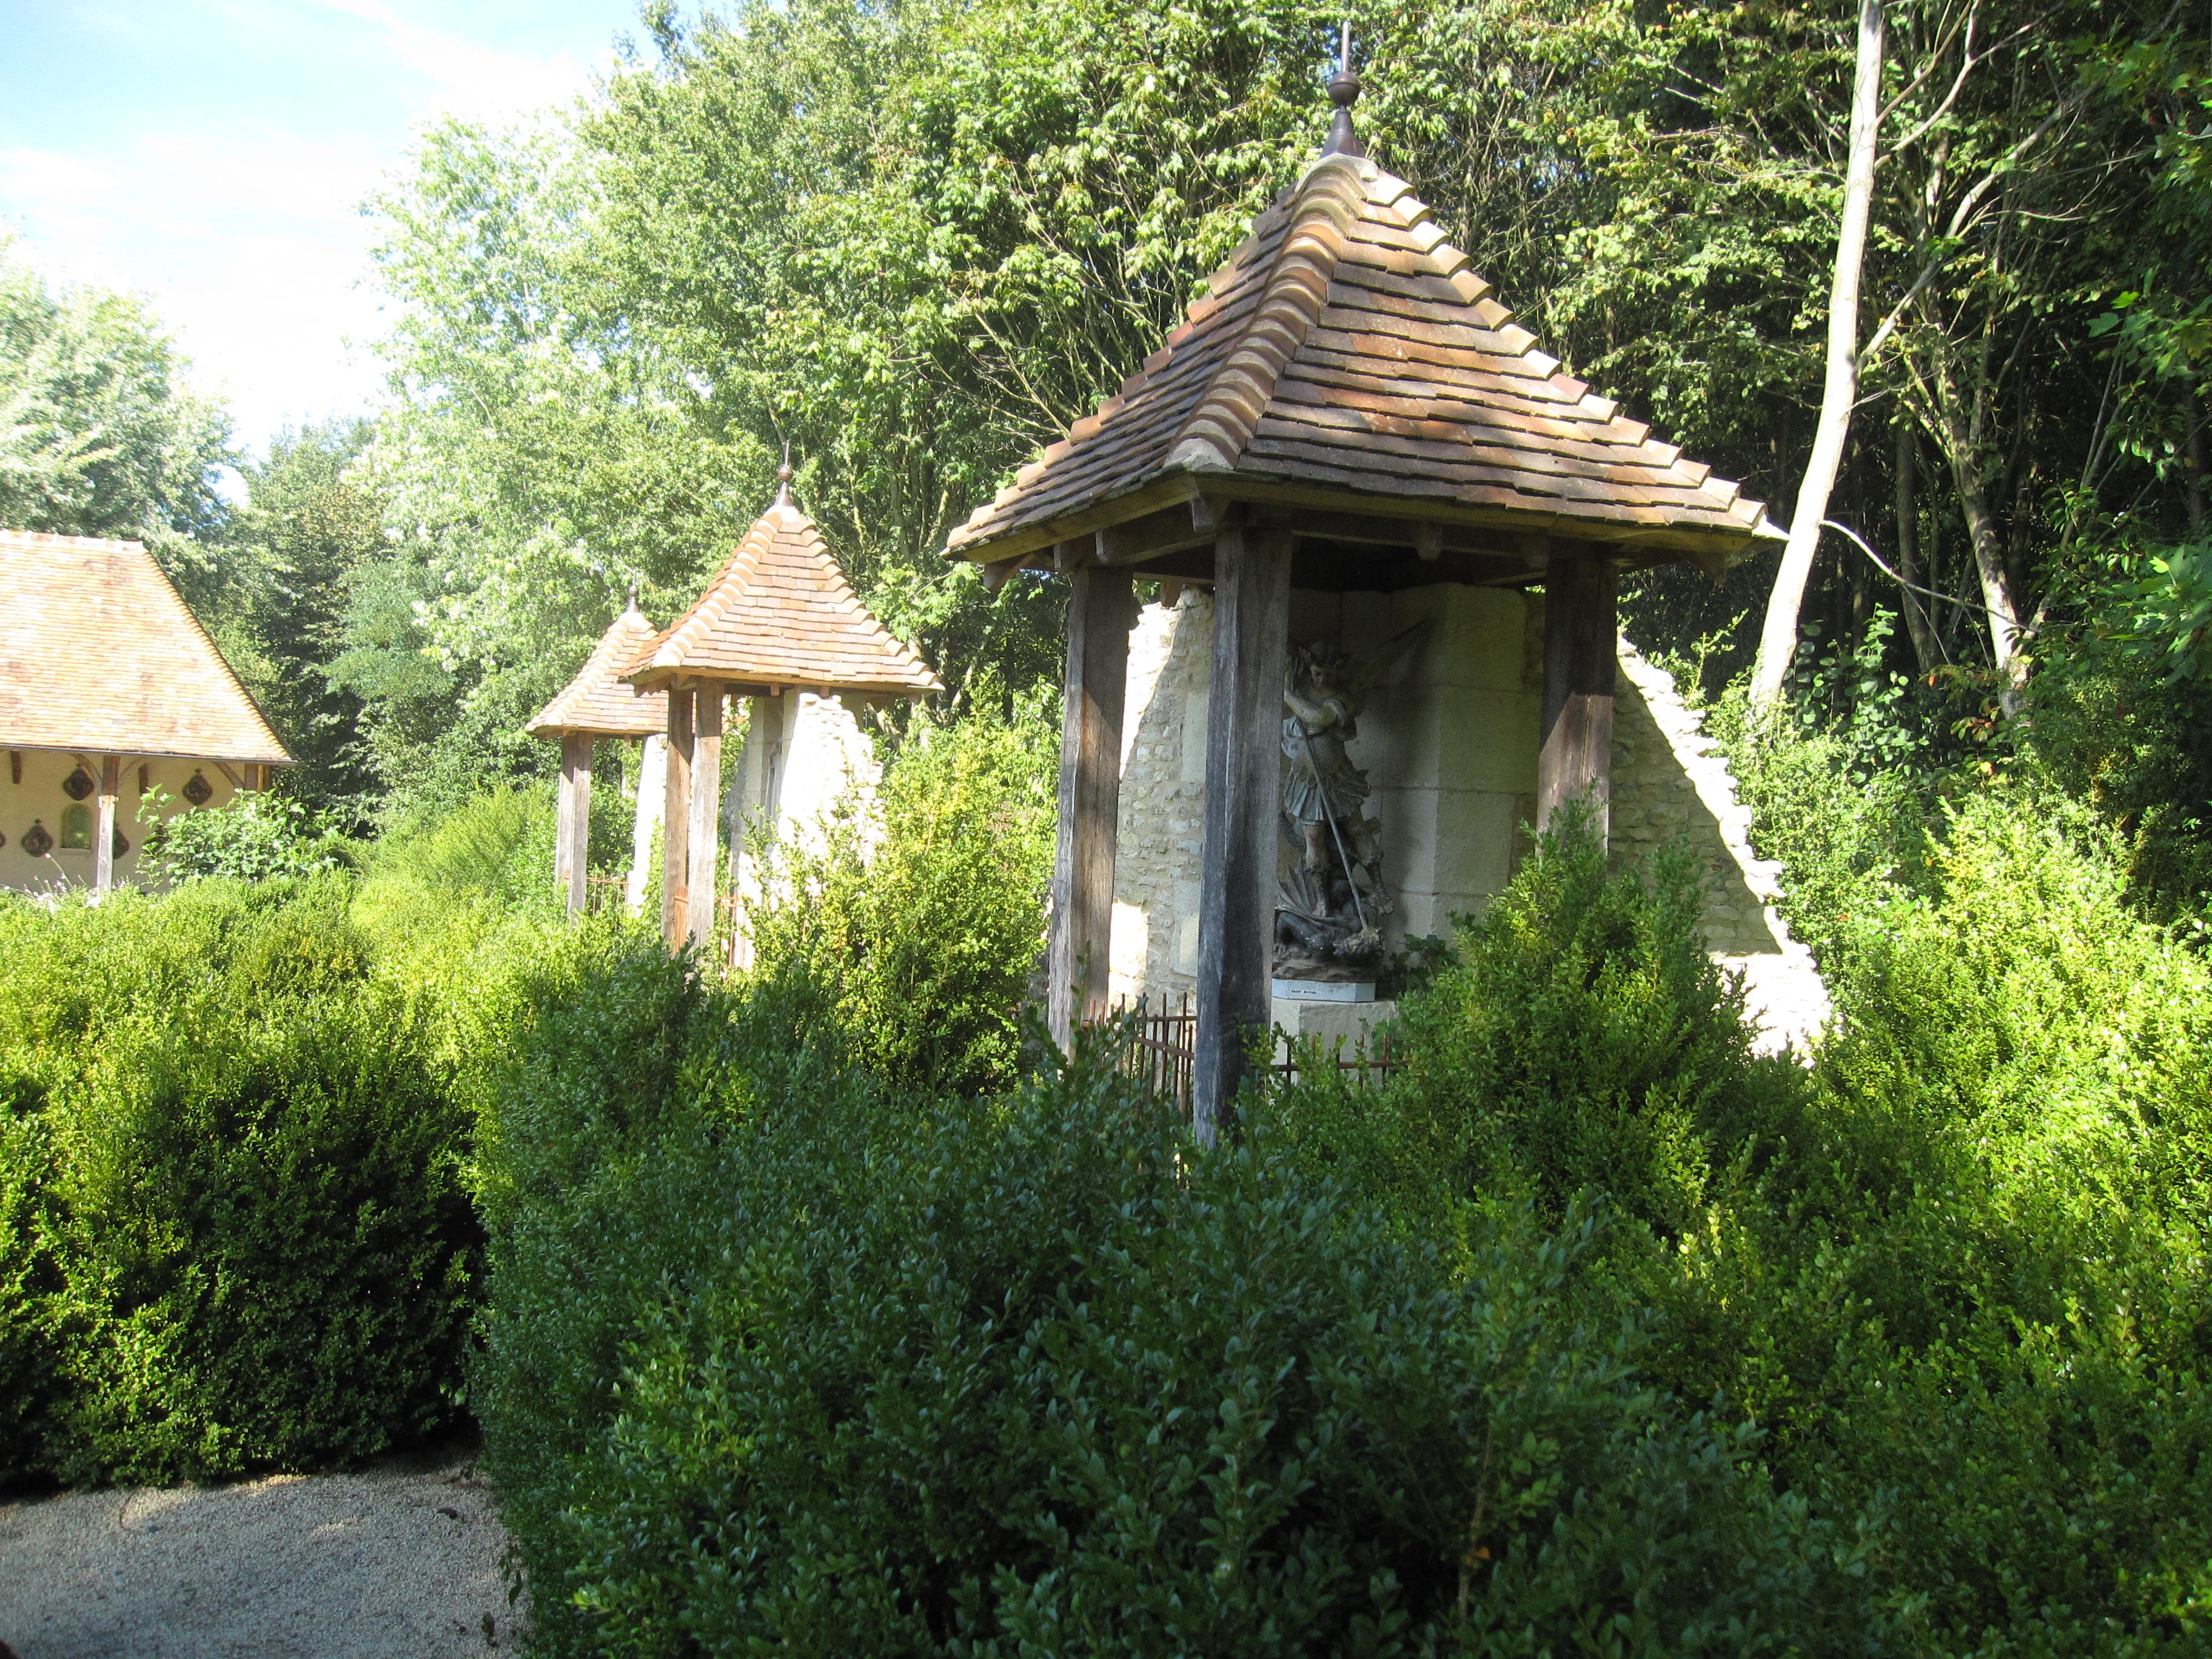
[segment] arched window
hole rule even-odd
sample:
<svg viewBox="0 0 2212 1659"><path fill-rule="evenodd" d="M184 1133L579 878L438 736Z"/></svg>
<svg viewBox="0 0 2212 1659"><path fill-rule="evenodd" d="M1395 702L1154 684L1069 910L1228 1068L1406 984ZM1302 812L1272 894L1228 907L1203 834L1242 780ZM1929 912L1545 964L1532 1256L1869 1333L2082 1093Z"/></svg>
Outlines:
<svg viewBox="0 0 2212 1659"><path fill-rule="evenodd" d="M92 843L92 811L87 805L75 804L65 808L62 815L60 846L64 850L90 850Z"/></svg>

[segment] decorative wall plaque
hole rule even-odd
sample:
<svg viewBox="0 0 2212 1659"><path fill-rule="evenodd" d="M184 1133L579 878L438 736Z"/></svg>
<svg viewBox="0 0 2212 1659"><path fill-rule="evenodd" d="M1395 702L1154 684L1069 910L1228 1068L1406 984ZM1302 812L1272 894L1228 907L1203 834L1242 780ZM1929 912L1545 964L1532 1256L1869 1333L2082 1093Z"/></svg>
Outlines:
<svg viewBox="0 0 2212 1659"><path fill-rule="evenodd" d="M22 836L22 849L34 858L43 858L52 851L53 845L52 837L40 821L34 819L33 826Z"/></svg>
<svg viewBox="0 0 2212 1659"><path fill-rule="evenodd" d="M64 809L61 822L61 845L64 850L90 850L92 844L92 819L90 808L82 805L74 805Z"/></svg>
<svg viewBox="0 0 2212 1659"><path fill-rule="evenodd" d="M212 787L205 779L201 771L196 769L182 791L184 798L194 807L204 806L211 798L214 792Z"/></svg>
<svg viewBox="0 0 2212 1659"><path fill-rule="evenodd" d="M64 791L75 801L82 802L95 790L96 783L82 767L79 766L70 774L63 785Z"/></svg>

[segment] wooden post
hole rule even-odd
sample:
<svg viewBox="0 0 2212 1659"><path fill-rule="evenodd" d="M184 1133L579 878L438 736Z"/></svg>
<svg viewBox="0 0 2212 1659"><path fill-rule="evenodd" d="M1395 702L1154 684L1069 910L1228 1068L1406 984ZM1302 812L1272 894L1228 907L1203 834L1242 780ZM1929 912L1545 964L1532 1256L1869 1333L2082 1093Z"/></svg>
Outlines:
<svg viewBox="0 0 2212 1659"><path fill-rule="evenodd" d="M1291 553L1290 533L1227 529L1217 538L1213 651L1207 714L1206 793L1202 835L1193 1115L1200 1143L1212 1146L1244 1073L1247 1047L1269 1025L1273 927L1277 906L1279 826L1281 806L1281 730Z"/></svg>
<svg viewBox="0 0 2212 1659"><path fill-rule="evenodd" d="M1073 571L1068 631L1048 969L1048 1024L1063 1051L1072 1050L1074 1029L1094 1006L1103 1001L1108 988L1121 742L1129 633L1133 622L1133 586L1127 568L1092 566Z"/></svg>
<svg viewBox="0 0 2212 1659"><path fill-rule="evenodd" d="M121 757L108 755L101 759L94 833L94 887L95 894L105 895L112 886L116 808L120 785Z"/></svg>
<svg viewBox="0 0 2212 1659"><path fill-rule="evenodd" d="M635 771L635 801L631 867L625 882L624 903L629 915L640 915L649 878L651 853L661 823L661 801L665 781L665 735L655 733L643 739Z"/></svg>
<svg viewBox="0 0 2212 1659"><path fill-rule="evenodd" d="M1559 807L1578 799L1589 803L1591 826L1603 846L1609 839L1610 771L1617 659L1616 584L1613 560L1599 552L1568 550L1556 545L1546 579L1546 635L1541 748L1539 759L1537 828L1545 830Z"/></svg>
<svg viewBox="0 0 2212 1659"><path fill-rule="evenodd" d="M690 773L694 745L692 691L671 686L668 690L665 781L662 800L663 881L661 926L665 945L672 952L683 947L688 927L688 892L687 872L690 833Z"/></svg>
<svg viewBox="0 0 2212 1659"><path fill-rule="evenodd" d="M587 902L588 850L593 739L589 733L570 732L563 734L561 794L562 834L565 842L561 859L568 913L573 916L584 914Z"/></svg>
<svg viewBox="0 0 2212 1659"><path fill-rule="evenodd" d="M688 808L690 848L687 862L687 938L704 954L711 948L716 917L717 874L721 805L720 760L724 721L724 690L719 684L702 684L694 694L694 739Z"/></svg>

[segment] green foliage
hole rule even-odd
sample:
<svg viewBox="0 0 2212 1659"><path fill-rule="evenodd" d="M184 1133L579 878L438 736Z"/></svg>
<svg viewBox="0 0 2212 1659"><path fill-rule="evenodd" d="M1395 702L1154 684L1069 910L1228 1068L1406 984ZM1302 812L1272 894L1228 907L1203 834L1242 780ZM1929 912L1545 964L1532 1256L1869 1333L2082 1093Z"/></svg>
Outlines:
<svg viewBox="0 0 2212 1659"><path fill-rule="evenodd" d="M487 1176L491 1291L477 1387L489 1460L532 1584L538 1638L552 1652L726 1650L762 1644L812 1652L1530 1652L1606 1638L1621 1653L1860 1645L1829 1621L1857 1548L1767 1491L1747 1437L1671 1406L1632 1375L1636 1333L1578 1323L1561 1296L1589 1228L1550 1237L1508 1206L1469 1230L1473 1270L1455 1274L1437 1242L1394 1239L1380 1210L1309 1174L1274 1136L1194 1163L1180 1127L1086 1054L1002 1102L917 1099L840 1061L772 987L722 1001L649 949L634 949L547 990L495 1117Z"/></svg>
<svg viewBox="0 0 2212 1659"><path fill-rule="evenodd" d="M344 624L358 574L386 546L386 501L360 459L374 433L365 418L284 431L272 440L267 459L242 468L249 495L227 528L228 556L240 568L223 602L222 643L225 653L299 763L281 779L285 792L358 823L375 780L365 768L359 729L360 698L331 678L330 669L345 644Z"/></svg>
<svg viewBox="0 0 2212 1659"><path fill-rule="evenodd" d="M331 875L306 882L196 880L167 899L118 892L99 905L0 905L0 1075L12 1103L0 1144L0 1370L25 1385L11 1400L0 1468L11 1479L44 1471L69 1480L210 1478L355 1458L416 1438L457 1415L459 1352L470 1312L476 1224L459 1176L468 1128L429 1054L422 1014L401 988L374 976L370 940L349 922L350 881Z"/></svg>
<svg viewBox="0 0 2212 1659"><path fill-rule="evenodd" d="M924 723L896 752L874 800L852 803L816 834L802 825L791 845L763 850L762 887L744 908L757 979L800 981L814 988L866 1062L903 1086L970 1090L997 1085L1010 1075L1021 1050L1020 1006L1042 945L1043 899L1052 855L1057 744L1050 705L1029 699L1006 720L981 712L949 726Z"/></svg>
<svg viewBox="0 0 2212 1659"><path fill-rule="evenodd" d="M190 810L163 817L170 803L163 793L147 797L139 811L146 836L139 867L143 877L157 884L176 884L209 878L262 879L312 875L338 868L346 861L350 844L333 830L315 829L313 817L299 801L283 796L242 792L222 806Z"/></svg>
<svg viewBox="0 0 2212 1659"><path fill-rule="evenodd" d="M205 543L221 526L224 511L215 487L215 471L231 459L227 420L218 407L194 396L184 383L185 362L137 299L89 289L54 289L15 256L9 239L0 237L0 527L145 539L196 605L217 598L225 572Z"/></svg>
<svg viewBox="0 0 2212 1659"><path fill-rule="evenodd" d="M1433 1226L1474 1194L1514 1194L1556 1223L1586 1188L1601 1188L1619 1210L1668 1237L1694 1231L1740 1159L1771 1147L1801 1099L1800 1076L1788 1060L1752 1057L1741 990L1718 970L1699 939L1703 894L1692 860L1682 847L1663 848L1638 870L1614 869L1583 824L1562 821L1480 919L1462 923L1457 959L1404 1001L1400 1039L1407 1060L1377 1099L1323 1075L1281 1096L1271 1107L1312 1155L1369 1164L1370 1188L1407 1182L1401 1199ZM1376 1133L1399 1150L1379 1169L1365 1143Z"/></svg>
<svg viewBox="0 0 2212 1659"><path fill-rule="evenodd" d="M1646 1279L1663 1312L1653 1363L1696 1392L1720 1389L1753 1406L1774 1435L1776 1470L1826 1513L1882 1507L1889 1517L1891 1601L1930 1650L2152 1653L2191 1651L2212 1620L2212 1322L2207 1322L2207 1182L2212 1179L2212 974L2185 939L2140 914L2142 839L2062 785L2130 725L2107 701L2113 680L2068 676L2039 690L2031 726L2010 758L1940 769L1855 771L1846 734L1791 723L1731 739L1762 848L1787 862L1793 924L1820 951L1838 1015L1814 1076L1817 1097L1756 1188L1743 1190L1680 1257L1674 1285ZM2142 760L2124 749L2107 775L2139 787Z"/></svg>

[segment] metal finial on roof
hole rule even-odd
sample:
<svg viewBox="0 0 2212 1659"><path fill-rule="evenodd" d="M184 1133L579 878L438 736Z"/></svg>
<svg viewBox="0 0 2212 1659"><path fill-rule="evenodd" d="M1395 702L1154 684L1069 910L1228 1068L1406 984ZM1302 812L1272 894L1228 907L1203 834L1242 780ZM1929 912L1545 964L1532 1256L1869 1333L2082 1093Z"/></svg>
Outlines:
<svg viewBox="0 0 2212 1659"><path fill-rule="evenodd" d="M637 580L633 578L629 586L628 609L634 611L639 609L640 584Z"/></svg>
<svg viewBox="0 0 2212 1659"><path fill-rule="evenodd" d="M789 484L793 473L790 463L789 445L787 440L783 447L783 458L776 473L779 483L775 505L787 507L791 505Z"/></svg>
<svg viewBox="0 0 2212 1659"><path fill-rule="evenodd" d="M1327 83L1327 93L1336 107L1322 154L1364 157L1366 152L1353 127L1349 110L1360 95L1363 82L1352 68L1352 26L1347 16L1341 25L1340 40L1340 61L1338 69Z"/></svg>

